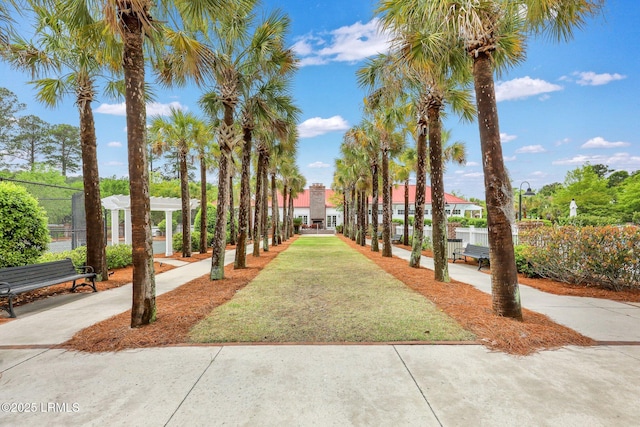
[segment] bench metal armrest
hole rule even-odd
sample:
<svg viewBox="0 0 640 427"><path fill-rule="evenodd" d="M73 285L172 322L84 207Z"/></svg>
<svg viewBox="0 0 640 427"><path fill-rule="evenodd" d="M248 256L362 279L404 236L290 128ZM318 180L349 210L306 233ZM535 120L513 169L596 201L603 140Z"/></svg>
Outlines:
<svg viewBox="0 0 640 427"><path fill-rule="evenodd" d="M93 267L88 265L86 265L78 267L82 272L83 273L87 274L88 273L94 273L94 269Z"/></svg>

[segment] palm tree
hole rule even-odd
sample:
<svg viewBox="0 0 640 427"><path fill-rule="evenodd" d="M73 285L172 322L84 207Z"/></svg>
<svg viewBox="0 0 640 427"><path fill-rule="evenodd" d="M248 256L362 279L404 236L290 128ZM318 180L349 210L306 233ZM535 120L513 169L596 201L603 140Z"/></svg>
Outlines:
<svg viewBox="0 0 640 427"><path fill-rule="evenodd" d="M200 167L200 184L201 188L200 195L200 214L201 214L199 227L200 231L200 239L199 243L200 253L207 253L208 247L207 214L208 203L207 196L207 172L213 168L216 153L214 148L218 148L213 143L213 135L212 126L199 121L193 129L193 142L196 149Z"/></svg>
<svg viewBox="0 0 640 427"><path fill-rule="evenodd" d="M417 159L416 156L417 153L415 148L411 147L406 147L400 155L399 158L399 162L396 171L397 173L396 178L404 183L404 213L403 236L403 244L408 247L409 243L409 183L411 174L416 168Z"/></svg>
<svg viewBox="0 0 640 427"><path fill-rule="evenodd" d="M119 47L114 41L103 38L104 22L90 20L85 26L78 28L71 27L59 9L37 8L33 11L37 21L37 43L31 43L16 37L13 43L9 46L5 57L17 68L29 71L36 78L33 83L37 89L37 99L49 107L57 107L66 95L74 94L79 113L85 210L87 247L87 264L92 266L97 274L99 280L107 280L108 276L106 256L104 219L101 203L97 154L97 143L93 113L91 104L95 98L95 81L102 77L106 69L114 67L115 56L119 54ZM44 77L55 73L57 77Z"/></svg>
<svg viewBox="0 0 640 427"><path fill-rule="evenodd" d="M192 113L186 113L179 109L170 108L170 116L166 119L161 116L153 117L150 126L153 153L159 154L171 149L175 149L177 153L181 195L182 227L182 257L188 257L192 256L191 243L191 215L188 166L189 154L198 135L205 123L199 119Z"/></svg>
<svg viewBox="0 0 640 427"><path fill-rule="evenodd" d="M91 16L103 16L107 27L105 34L113 34L122 41L123 51L121 63L124 74L124 87L126 107L133 252L133 289L131 326L136 327L150 323L155 319L156 313L152 242L150 220L149 177L146 145L145 42L154 47L146 52L164 54L163 58L155 57L153 63L161 68L161 77L166 83L183 82L191 78L199 85L211 68L212 56L208 50L185 32L172 29L163 24L163 15L171 15L172 21L190 29L207 25L230 13L237 4L247 4L247 0L220 1L198 0L176 0L172 2L153 3L149 0L61 0L54 2L40 0L48 6L58 5L72 28L80 28L91 24ZM157 16L151 16L152 10Z"/></svg>
<svg viewBox="0 0 640 427"><path fill-rule="evenodd" d="M247 85L243 93L242 110L243 143L242 150L241 179L240 201L238 225L239 233L234 264L234 268L246 268L246 245L249 234L251 208L250 189L250 167L253 142L253 134L256 127L274 129L279 133L284 122L294 120L297 115L298 111L288 93L289 89L287 76L276 72L272 77L263 82L254 79L257 84ZM255 244L253 254L259 256L259 245ZM263 205L256 200L256 212ZM283 65L279 69L285 73L287 67ZM290 117L290 119L282 121L280 117Z"/></svg>
<svg viewBox="0 0 640 427"><path fill-rule="evenodd" d="M381 7L396 23L396 27L425 28L425 34L439 34L448 46L449 51L459 50L469 54L474 82L482 153L489 229L490 261L492 265L492 283L493 309L496 314L522 320L522 316L511 230L513 193L503 160L494 83L494 71L496 67L506 66L518 63L524 57L526 34L549 34L558 40L571 38L573 27L582 27L586 18L596 13L603 4L603 0L582 0L578 1L552 0L542 2L535 0L440 0L425 2L414 0L399 2L384 0Z"/></svg>
<svg viewBox="0 0 640 427"><path fill-rule="evenodd" d="M304 191L304 187L306 186L306 180L305 178L296 167L292 172L289 178L289 191L288 200L289 206L288 210L289 220L289 229L292 236L294 233L294 225L293 221L294 217L294 201L300 193Z"/></svg>
<svg viewBox="0 0 640 427"><path fill-rule="evenodd" d="M378 217L379 189L380 141L377 134L374 131L373 124L369 121L364 120L360 125L352 127L345 134L344 140L347 145L362 149L362 152L367 158L371 175L371 196L372 200L371 211L371 224L372 228L371 239L371 250L375 252L379 252L378 230Z"/></svg>
<svg viewBox="0 0 640 427"><path fill-rule="evenodd" d="M228 183L230 154L238 139L235 130L235 111L242 95L243 88L251 84L259 75L281 60L283 53L283 37L290 21L281 13L274 13L257 26L252 34L248 33L254 24L253 14L247 9L241 9L231 16L221 19L221 25L215 26L212 30L216 38L216 53L212 71L216 84L214 89L224 107L224 118L218 131L221 154L219 165L219 183ZM229 198L227 186L219 184L217 215L212 258L211 279L216 280L224 278L224 254L226 239L226 218Z"/></svg>

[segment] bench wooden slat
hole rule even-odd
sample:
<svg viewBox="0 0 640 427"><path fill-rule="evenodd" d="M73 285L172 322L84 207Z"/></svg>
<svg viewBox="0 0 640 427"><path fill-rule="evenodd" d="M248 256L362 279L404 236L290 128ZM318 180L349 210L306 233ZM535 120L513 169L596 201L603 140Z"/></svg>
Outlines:
<svg viewBox="0 0 640 427"><path fill-rule="evenodd" d="M74 291L79 286L91 286L96 293L95 279L96 275L91 267L87 266L81 267L82 272L78 272L71 259L67 258L63 260L31 265L4 268L0 269L0 297L4 297L8 298L8 309L4 307L0 307L8 311L11 317L16 317L13 308L13 300L18 294L34 290L67 282L73 282L71 290ZM91 283L84 283L76 284L76 281L81 279L88 279Z"/></svg>

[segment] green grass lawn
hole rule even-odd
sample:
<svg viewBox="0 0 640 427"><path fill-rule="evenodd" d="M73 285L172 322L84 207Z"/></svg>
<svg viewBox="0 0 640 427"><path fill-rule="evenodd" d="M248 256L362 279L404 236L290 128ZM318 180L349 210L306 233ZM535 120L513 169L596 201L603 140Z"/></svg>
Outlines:
<svg viewBox="0 0 640 427"><path fill-rule="evenodd" d="M191 331L191 340L195 342L369 342L471 340L475 337L438 309L428 300L410 289L366 258L335 237L300 237L273 261L249 284L227 303L217 308Z"/></svg>

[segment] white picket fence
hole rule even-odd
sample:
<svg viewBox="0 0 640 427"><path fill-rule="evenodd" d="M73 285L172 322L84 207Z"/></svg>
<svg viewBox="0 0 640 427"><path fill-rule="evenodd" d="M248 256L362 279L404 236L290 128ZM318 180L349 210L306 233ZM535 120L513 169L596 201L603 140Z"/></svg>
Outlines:
<svg viewBox="0 0 640 427"><path fill-rule="evenodd" d="M477 228L473 226L465 228L456 228L456 239L462 239L462 245L471 244L489 247L488 230L487 228ZM424 239L432 239L432 226L424 226ZM518 229L514 225L512 232L514 244L518 244ZM398 233L402 233L402 226L398 225L396 229ZM413 235L413 229L410 225L409 230L409 235Z"/></svg>

